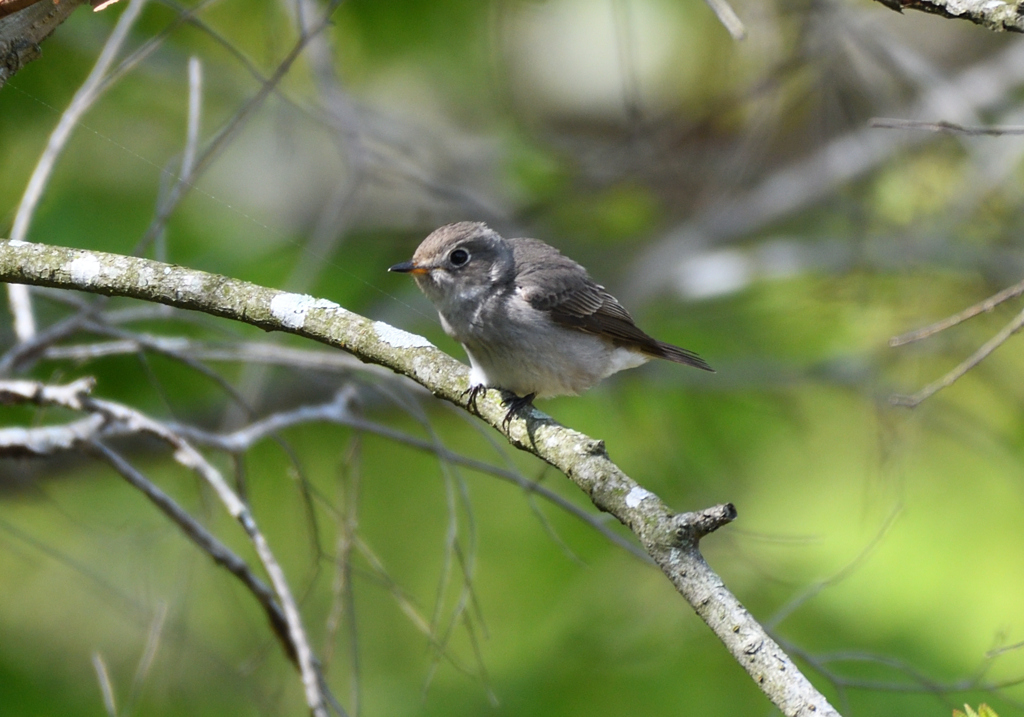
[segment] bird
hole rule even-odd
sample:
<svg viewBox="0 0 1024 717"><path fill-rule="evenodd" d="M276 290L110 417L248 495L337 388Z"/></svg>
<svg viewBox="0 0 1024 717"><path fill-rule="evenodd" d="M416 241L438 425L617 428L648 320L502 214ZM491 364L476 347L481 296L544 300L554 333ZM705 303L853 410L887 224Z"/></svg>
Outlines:
<svg viewBox="0 0 1024 717"><path fill-rule="evenodd" d="M502 404L508 409L502 425L506 430L513 416L532 404L534 399L579 394L616 372L644 364L653 357L713 372L712 368L696 353L655 339L637 327L631 315L611 293L591 278L586 269L545 242L531 238L505 238L484 223L464 221L443 226L430 233L416 249L411 260L391 266L388 271L411 274L419 288L437 309L443 330L462 345L471 363L468 405L475 407L477 397L490 387L507 392Z"/></svg>

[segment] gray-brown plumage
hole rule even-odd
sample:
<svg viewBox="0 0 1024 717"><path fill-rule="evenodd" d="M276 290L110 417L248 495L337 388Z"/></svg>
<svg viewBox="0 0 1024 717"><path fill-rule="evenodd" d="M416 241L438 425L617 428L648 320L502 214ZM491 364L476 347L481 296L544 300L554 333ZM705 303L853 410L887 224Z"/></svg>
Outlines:
<svg viewBox="0 0 1024 717"><path fill-rule="evenodd" d="M637 327L628 311L602 286L593 281L584 268L549 245L536 239L519 238L510 240L517 266L521 267L516 276L516 284L523 288L523 295L535 309L549 312L552 320L557 324L606 337L619 346L631 347L647 355L689 365L709 371L714 370L695 353L655 339Z"/></svg>
<svg viewBox="0 0 1024 717"><path fill-rule="evenodd" d="M439 227L420 244L411 261L390 267L390 271L412 273L420 289L435 304L445 331L464 346L471 363L471 386L501 388L526 398L518 403L527 404L532 398L581 393L612 373L643 364L653 356L711 371L710 366L695 353L654 339L637 327L629 313L604 287L594 282L583 267L540 240L525 238L505 239L482 223L464 222Z"/></svg>

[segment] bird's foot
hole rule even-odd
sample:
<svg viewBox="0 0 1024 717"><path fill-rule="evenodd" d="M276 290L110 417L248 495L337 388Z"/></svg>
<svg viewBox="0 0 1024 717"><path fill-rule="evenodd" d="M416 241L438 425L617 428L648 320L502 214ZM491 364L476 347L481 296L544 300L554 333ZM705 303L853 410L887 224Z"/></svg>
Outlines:
<svg viewBox="0 0 1024 717"><path fill-rule="evenodd" d="M477 405L477 399L487 391L487 387L482 384L476 384L471 386L462 392L461 396L468 396L466 403L467 403L467 408L471 410L479 416L479 409Z"/></svg>
<svg viewBox="0 0 1024 717"><path fill-rule="evenodd" d="M507 393L502 400L502 406L508 409L505 416L502 421L502 428L507 434L510 423L513 417L519 414L528 408L533 409L533 401L537 393L531 393L525 396L521 397L511 393Z"/></svg>

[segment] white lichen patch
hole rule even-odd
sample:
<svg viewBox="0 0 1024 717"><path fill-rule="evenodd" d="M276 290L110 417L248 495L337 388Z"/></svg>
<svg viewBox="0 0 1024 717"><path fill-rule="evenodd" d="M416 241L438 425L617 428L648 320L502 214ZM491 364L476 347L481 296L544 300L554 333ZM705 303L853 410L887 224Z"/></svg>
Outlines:
<svg viewBox="0 0 1024 717"><path fill-rule="evenodd" d="M308 295L288 293L279 293L270 302L270 313L287 328L296 329L301 329L304 325L309 312L315 309L326 309L341 310L340 306L334 302L324 299L316 299Z"/></svg>
<svg viewBox="0 0 1024 717"><path fill-rule="evenodd" d="M75 284L85 286L92 284L102 274L102 266L99 260L94 256L90 254L82 254L77 257L66 266L66 270Z"/></svg>
<svg viewBox="0 0 1024 717"><path fill-rule="evenodd" d="M155 274L152 268L147 265L139 269L137 277L137 282L139 286L149 286L155 281Z"/></svg>
<svg viewBox="0 0 1024 717"><path fill-rule="evenodd" d="M182 297L195 296L203 293L204 281L202 275L190 272L178 272L174 285L174 291L177 297Z"/></svg>
<svg viewBox="0 0 1024 717"><path fill-rule="evenodd" d="M413 375L420 381L427 385L433 385L443 379L433 358L421 355L415 355L412 362Z"/></svg>
<svg viewBox="0 0 1024 717"><path fill-rule="evenodd" d="M375 321L372 326L379 339L390 346L397 348L431 347L434 345L424 337L410 333L380 321Z"/></svg>
<svg viewBox="0 0 1024 717"><path fill-rule="evenodd" d="M626 504L630 509L638 507L643 500L654 495L653 494L639 486L635 486L630 490L625 499Z"/></svg>

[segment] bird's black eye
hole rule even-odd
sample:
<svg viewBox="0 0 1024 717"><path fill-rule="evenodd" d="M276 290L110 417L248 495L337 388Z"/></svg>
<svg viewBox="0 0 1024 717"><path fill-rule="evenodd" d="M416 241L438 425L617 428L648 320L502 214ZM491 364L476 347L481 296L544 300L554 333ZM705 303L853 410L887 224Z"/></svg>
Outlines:
<svg viewBox="0 0 1024 717"><path fill-rule="evenodd" d="M449 255L449 260L453 267L460 267L466 264L470 258L469 252L461 248L459 248L452 251Z"/></svg>

